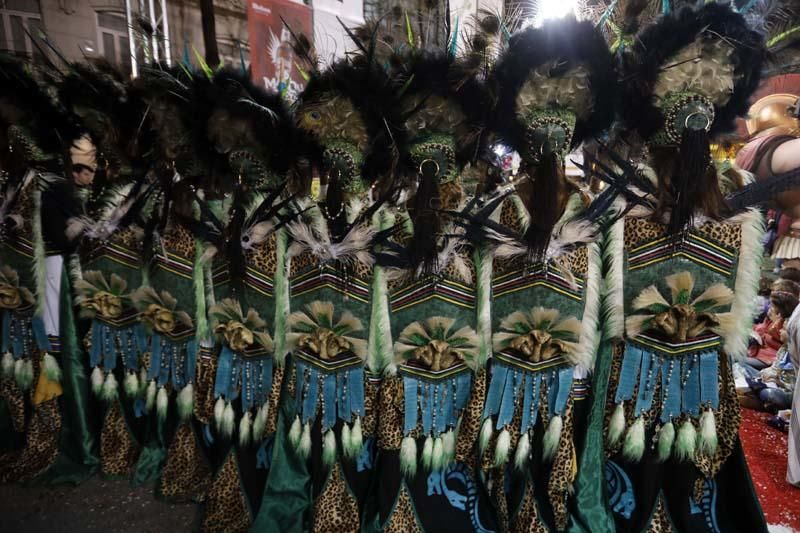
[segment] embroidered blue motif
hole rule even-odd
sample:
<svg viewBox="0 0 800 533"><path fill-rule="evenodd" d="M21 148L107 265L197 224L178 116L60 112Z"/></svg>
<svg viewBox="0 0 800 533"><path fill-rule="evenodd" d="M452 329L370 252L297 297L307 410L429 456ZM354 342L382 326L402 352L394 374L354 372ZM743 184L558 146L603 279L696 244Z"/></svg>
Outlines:
<svg viewBox="0 0 800 533"><path fill-rule="evenodd" d="M633 491L633 487L629 477L617 464L609 460L605 466L605 474L612 510L628 520L636 507L636 503Z"/></svg>
<svg viewBox="0 0 800 533"><path fill-rule="evenodd" d="M690 514L703 514L706 524L710 531L717 533L720 531L718 524L716 513L717 487L716 482L712 479L706 479L704 483L702 498L699 504L695 502L693 496L689 496Z"/></svg>
<svg viewBox="0 0 800 533"><path fill-rule="evenodd" d="M356 464L357 472L362 472L373 468L375 455L375 441L374 437L369 437L364 442L360 453L356 459Z"/></svg>
<svg viewBox="0 0 800 533"><path fill-rule="evenodd" d="M431 472L427 479L427 496L444 495L452 507L469 513L473 528L476 533L495 533L481 524L478 506L477 488L465 465L458 463L450 465L443 470Z"/></svg>

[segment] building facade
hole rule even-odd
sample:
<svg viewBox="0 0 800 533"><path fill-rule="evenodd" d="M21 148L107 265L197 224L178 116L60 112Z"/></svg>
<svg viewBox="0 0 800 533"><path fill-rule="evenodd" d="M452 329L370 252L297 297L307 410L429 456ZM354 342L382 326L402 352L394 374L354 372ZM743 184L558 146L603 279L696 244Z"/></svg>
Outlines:
<svg viewBox="0 0 800 533"><path fill-rule="evenodd" d="M0 0L0 49L41 62L45 54L52 60L80 61L85 58L104 58L135 76L138 65L155 60L165 62L187 61L197 64L197 56L204 57L204 49L199 2L190 0ZM410 12L419 8L417 1L355 0L307 0L311 4L315 47L324 61L343 56L352 46L339 20L348 26L359 25L367 17L379 16L398 3ZM247 16L247 0L214 0L217 39L221 61L231 65L249 64L249 46ZM481 0L459 0L450 0L452 15L462 21L481 7L493 10L502 9L502 0ZM302 0L288 0L302 4Z"/></svg>

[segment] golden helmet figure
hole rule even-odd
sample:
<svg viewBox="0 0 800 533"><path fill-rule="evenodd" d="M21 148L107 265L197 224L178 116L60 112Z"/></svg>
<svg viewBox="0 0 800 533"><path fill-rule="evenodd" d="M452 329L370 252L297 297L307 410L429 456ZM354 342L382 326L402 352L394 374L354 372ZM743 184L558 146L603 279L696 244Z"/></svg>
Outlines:
<svg viewBox="0 0 800 533"><path fill-rule="evenodd" d="M766 135L796 135L800 128L800 121L795 115L794 109L798 100L798 96L786 93L769 94L760 99L750 107L746 123L747 131L751 138L760 137Z"/></svg>

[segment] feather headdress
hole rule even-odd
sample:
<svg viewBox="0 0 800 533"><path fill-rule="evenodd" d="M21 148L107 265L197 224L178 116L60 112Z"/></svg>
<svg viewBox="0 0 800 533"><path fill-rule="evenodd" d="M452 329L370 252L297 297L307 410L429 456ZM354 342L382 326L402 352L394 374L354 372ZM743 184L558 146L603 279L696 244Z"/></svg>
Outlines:
<svg viewBox="0 0 800 533"><path fill-rule="evenodd" d="M562 214L566 199L562 157L572 148L608 127L611 123L616 95L616 76L611 56L601 34L590 22L568 19L546 22L542 28L529 28L513 35L492 74L492 82L498 95L494 126L501 139L521 154L531 181L529 194L520 194L531 220L525 236L533 256L540 255L546 250L552 229Z"/></svg>
<svg viewBox="0 0 800 533"><path fill-rule="evenodd" d="M625 123L652 146L652 164L659 179L659 211L670 211L669 226L671 232L680 231L698 210L711 218L724 214L724 203L709 149L709 139L717 134L731 130L737 117L747 112L747 100L758 85L765 49L761 36L749 28L744 18L726 6L715 3L708 3L697 9L687 8L663 17L639 35L624 65L623 104L621 114Z"/></svg>

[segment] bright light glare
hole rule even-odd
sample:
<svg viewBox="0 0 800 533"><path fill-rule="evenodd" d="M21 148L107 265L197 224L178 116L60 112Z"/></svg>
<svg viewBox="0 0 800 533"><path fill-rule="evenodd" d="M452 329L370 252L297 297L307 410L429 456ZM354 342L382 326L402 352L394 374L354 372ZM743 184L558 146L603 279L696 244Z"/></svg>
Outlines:
<svg viewBox="0 0 800 533"><path fill-rule="evenodd" d="M533 26L538 27L542 25L545 20L562 18L568 15L577 15L577 0L540 0L538 3L538 9L535 18L531 22Z"/></svg>

